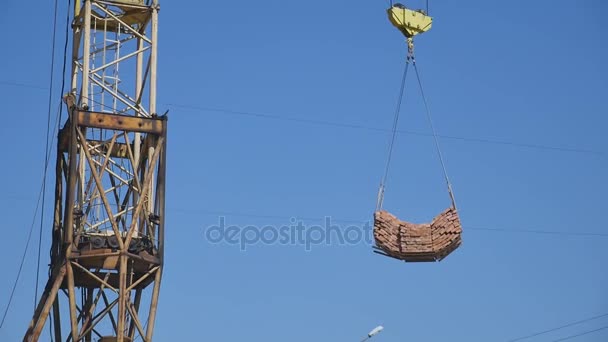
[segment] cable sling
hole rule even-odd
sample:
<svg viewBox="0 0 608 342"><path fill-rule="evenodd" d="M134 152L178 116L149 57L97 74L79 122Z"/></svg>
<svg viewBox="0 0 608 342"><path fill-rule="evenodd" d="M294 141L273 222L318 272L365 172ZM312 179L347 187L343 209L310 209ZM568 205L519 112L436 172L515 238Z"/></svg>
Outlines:
<svg viewBox="0 0 608 342"><path fill-rule="evenodd" d="M442 169L448 190L449 195L452 203L452 206L455 210L456 208L455 196L454 198L452 187L447 171L440 146L438 136L432 120L430 109L425 95L420 76L417 65L415 59L413 59L413 64L421 94L425 108L428 121L431 128L437 153Z"/></svg>
<svg viewBox="0 0 608 342"><path fill-rule="evenodd" d="M395 112L388 151L388 155L384 173L378 192L377 198L376 211L382 210L386 184L391 162L401 108L403 102L407 75L410 63L413 65L416 75L417 81L425 108L426 116L430 126L432 133L437 154L441 165L447 188L450 197L452 208L456 209L456 203L451 183L447 171L440 146L438 136L432 118L430 110L421 80L420 73L417 66L414 54L414 48L413 39L407 39L408 49L408 53L405 67L401 83L399 95Z"/></svg>
<svg viewBox="0 0 608 342"><path fill-rule="evenodd" d="M389 144L388 155L384 173L378 192L376 211L381 210L383 203L385 186L389 171L391 162L393 149L397 131L398 123L399 118L405 90L405 86L409 67L410 63L410 56L408 55L402 78L399 95L395 112L394 116L390 142Z"/></svg>

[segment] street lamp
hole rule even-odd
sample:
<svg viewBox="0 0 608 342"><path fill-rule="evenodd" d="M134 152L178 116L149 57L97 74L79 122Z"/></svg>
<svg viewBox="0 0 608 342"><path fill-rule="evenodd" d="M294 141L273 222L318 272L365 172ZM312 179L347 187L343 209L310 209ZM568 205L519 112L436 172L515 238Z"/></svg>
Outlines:
<svg viewBox="0 0 608 342"><path fill-rule="evenodd" d="M363 342L369 340L369 339L377 334L383 330L384 328L383 326L379 325L369 332L367 336L360 342Z"/></svg>

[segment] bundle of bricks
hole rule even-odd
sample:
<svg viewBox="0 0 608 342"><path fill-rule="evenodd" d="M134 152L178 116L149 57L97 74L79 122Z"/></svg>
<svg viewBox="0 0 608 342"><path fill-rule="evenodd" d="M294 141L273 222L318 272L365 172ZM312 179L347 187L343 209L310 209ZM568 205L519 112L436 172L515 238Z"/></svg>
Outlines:
<svg viewBox="0 0 608 342"><path fill-rule="evenodd" d="M387 211L377 211L374 216L374 236L376 243L376 249L382 254L409 262L423 262L440 261L460 246L462 229L457 211L453 208L449 208L433 219L431 223L417 224L401 221Z"/></svg>

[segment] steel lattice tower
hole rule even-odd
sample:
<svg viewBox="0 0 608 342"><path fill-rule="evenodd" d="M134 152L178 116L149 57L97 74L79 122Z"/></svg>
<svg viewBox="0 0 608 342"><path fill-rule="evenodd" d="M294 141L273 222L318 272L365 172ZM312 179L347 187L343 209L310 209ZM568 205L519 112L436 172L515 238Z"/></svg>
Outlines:
<svg viewBox="0 0 608 342"><path fill-rule="evenodd" d="M54 214L49 279L23 341L38 341L47 320L51 315L55 341L111 341L124 342L137 340L152 341L163 266L165 206L166 141L167 117L156 115L158 0L86 0L82 3L78 0L74 6L71 90L64 98L68 111L68 120L59 132L56 167Z"/></svg>

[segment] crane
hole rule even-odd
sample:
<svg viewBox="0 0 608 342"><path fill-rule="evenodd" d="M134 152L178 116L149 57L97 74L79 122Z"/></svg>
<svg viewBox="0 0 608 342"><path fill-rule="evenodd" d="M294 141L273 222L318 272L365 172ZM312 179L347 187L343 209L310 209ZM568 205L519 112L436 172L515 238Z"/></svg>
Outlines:
<svg viewBox="0 0 608 342"><path fill-rule="evenodd" d="M56 167L55 194L49 279L22 341L38 341L47 320L51 317L54 341L76 341L127 342L137 340L152 341L163 269L165 220L165 191L167 132L167 116L157 114L158 12L160 8L157 0L76 0L73 10L70 91L63 97L68 116L58 136Z"/></svg>

